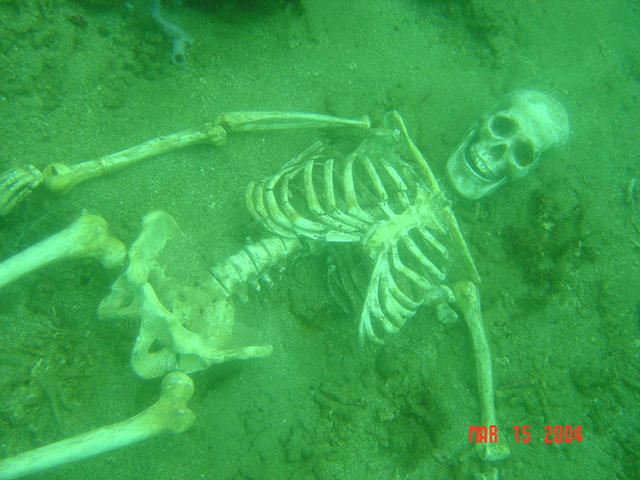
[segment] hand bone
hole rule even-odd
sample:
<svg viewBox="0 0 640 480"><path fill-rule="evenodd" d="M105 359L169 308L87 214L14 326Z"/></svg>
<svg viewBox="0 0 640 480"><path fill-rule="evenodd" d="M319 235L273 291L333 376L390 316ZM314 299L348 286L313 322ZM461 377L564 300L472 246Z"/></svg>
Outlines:
<svg viewBox="0 0 640 480"><path fill-rule="evenodd" d="M65 229L53 235L0 263L0 288L28 273L55 262L66 258L79 257L91 257L96 259L106 268L113 268L123 264L126 251L124 246L120 241L109 234L107 222L100 216L83 213L79 219Z"/></svg>
<svg viewBox="0 0 640 480"><path fill-rule="evenodd" d="M193 382L185 373L174 372L165 376L161 385L161 393L158 401L139 414L127 420L111 425L98 428L89 432L29 451L7 459L0 460L0 479L7 480L18 478L57 466L90 457L129 445L166 433L181 433L189 429L195 420L195 416L186 405L193 393Z"/></svg>
<svg viewBox="0 0 640 480"><path fill-rule="evenodd" d="M32 165L14 168L0 174L0 216L6 215L28 194L34 189L39 186L43 179L43 174Z"/></svg>

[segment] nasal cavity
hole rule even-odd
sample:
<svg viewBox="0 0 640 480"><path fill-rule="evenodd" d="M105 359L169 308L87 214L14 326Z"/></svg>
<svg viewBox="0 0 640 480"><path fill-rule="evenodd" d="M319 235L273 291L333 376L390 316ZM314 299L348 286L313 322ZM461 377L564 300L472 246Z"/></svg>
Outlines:
<svg viewBox="0 0 640 480"><path fill-rule="evenodd" d="M507 148L507 145L501 143L501 144L494 145L490 147L488 151L490 155L493 160L497 160L499 159L504 155Z"/></svg>

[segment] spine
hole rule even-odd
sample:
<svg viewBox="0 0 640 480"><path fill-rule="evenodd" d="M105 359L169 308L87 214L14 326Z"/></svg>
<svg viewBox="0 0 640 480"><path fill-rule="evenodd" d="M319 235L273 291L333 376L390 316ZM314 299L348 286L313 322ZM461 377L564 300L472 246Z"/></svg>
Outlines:
<svg viewBox="0 0 640 480"><path fill-rule="evenodd" d="M291 256L299 252L302 247L300 240L273 236L245 246L237 253L231 256L221 263L211 268L212 282L217 295L222 298L237 294L244 300L246 296L246 286L256 281L270 269L282 263Z"/></svg>

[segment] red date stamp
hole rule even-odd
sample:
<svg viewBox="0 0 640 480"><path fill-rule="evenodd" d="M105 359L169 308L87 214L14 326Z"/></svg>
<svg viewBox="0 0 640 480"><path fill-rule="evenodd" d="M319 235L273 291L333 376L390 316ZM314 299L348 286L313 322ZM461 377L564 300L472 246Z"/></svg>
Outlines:
<svg viewBox="0 0 640 480"><path fill-rule="evenodd" d="M544 432L540 432L544 443L571 443L573 442L582 443L583 439L582 426L562 425L544 425ZM499 434L497 425L469 425L469 443L498 443L499 439ZM531 425L515 425L513 428L515 432L515 443L529 443L531 440Z"/></svg>

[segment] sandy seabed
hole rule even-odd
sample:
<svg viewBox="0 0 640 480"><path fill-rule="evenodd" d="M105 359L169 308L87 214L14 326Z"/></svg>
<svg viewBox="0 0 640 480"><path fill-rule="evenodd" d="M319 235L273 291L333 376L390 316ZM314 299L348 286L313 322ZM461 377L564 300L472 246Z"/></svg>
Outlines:
<svg viewBox="0 0 640 480"><path fill-rule="evenodd" d="M492 348L500 433L511 441L512 456L492 466L478 461L468 442L469 425L480 423L475 368L464 323L444 326L425 308L383 346L358 345L356 314L341 311L328 289L326 255L302 255L239 308L241 337L274 344L269 358L221 365L193 375L197 392L189 405L199 418L190 430L40 474L41 479L119 478L126 479L466 479L497 466L503 479L634 480L639 473L640 235L628 187L640 174L637 133L640 122L640 6L637 1L595 2L360 0L273 0L166 3L163 12L193 37L184 68L170 63L170 44L153 24L145 2L86 2L66 0L4 1L0 1L0 170L27 163L43 168L51 162L74 163L128 147L150 138L200 124L230 110L310 111L354 118L366 115L379 124L385 111L398 110L445 189L445 162L474 122L503 95L518 88L540 89L557 97L569 111L572 134L566 147L545 156L533 174L476 203L450 196L460 224L481 273L484 319ZM156 400L159 382L137 379L128 362L136 325L96 320L96 307L119 272L106 271L91 260L75 260L36 272L0 291L0 457L5 457L134 415ZM106 217L115 235L130 245L145 213L160 208L175 216L185 235L173 252L174 274L189 281L264 233L245 210L243 195L249 181L263 178L318 139L337 146L350 142L349 133L305 130L232 135L224 147L198 146L160 156L108 177L88 182L59 197L37 190L0 223L0 257L4 259L69 224L84 209ZM583 442L548 444L543 441L545 425L582 425ZM515 443L513 426L531 424L531 443Z"/></svg>

